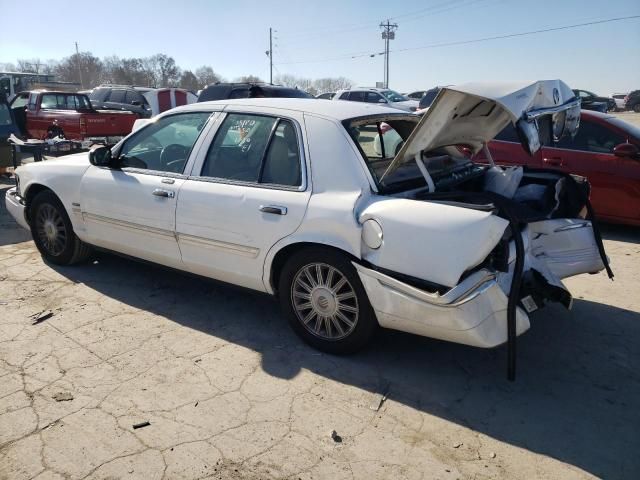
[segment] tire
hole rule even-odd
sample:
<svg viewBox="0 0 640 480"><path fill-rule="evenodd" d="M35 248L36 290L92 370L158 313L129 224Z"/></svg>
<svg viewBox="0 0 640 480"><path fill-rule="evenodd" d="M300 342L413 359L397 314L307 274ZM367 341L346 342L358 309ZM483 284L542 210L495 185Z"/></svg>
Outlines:
<svg viewBox="0 0 640 480"><path fill-rule="evenodd" d="M31 204L29 214L32 237L36 246L46 261L58 265L70 265L87 260L92 254L91 246L81 241L75 234L70 220L63 205L55 194L48 189L37 194Z"/></svg>
<svg viewBox="0 0 640 480"><path fill-rule="evenodd" d="M633 107L633 111L637 113L640 113L640 103L636 103Z"/></svg>
<svg viewBox="0 0 640 480"><path fill-rule="evenodd" d="M332 354L346 354L353 353L363 348L371 339L378 328L378 323L365 291L355 269L346 255L330 249L319 247L310 247L294 254L285 265L279 279L279 297L282 308L286 315L293 330L307 343L317 349ZM322 282L317 281L319 268Z"/></svg>

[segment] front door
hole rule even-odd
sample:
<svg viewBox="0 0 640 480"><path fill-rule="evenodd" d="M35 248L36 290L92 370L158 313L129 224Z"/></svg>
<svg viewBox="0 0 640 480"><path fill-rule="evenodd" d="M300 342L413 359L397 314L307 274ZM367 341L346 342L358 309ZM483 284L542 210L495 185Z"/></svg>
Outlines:
<svg viewBox="0 0 640 480"><path fill-rule="evenodd" d="M175 235L175 218L177 194L186 177L183 173L193 147L211 112L193 112L166 116L144 127L126 140L119 150L114 152L116 168L90 167L83 177L81 187L81 208L89 243L154 262L176 267L181 266L181 258Z"/></svg>
<svg viewBox="0 0 640 480"><path fill-rule="evenodd" d="M176 218L176 232L185 267L192 272L257 290L265 290L262 278L266 254L277 241L293 233L302 222L310 196L310 188L307 184L300 123L295 119L253 114L228 113L222 121L206 153L194 168L194 175L185 181L180 190Z"/></svg>

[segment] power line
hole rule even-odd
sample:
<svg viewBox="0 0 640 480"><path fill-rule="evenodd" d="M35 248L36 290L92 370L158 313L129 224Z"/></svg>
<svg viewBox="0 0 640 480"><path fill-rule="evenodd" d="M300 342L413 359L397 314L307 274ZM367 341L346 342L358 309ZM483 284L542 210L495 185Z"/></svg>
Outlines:
<svg viewBox="0 0 640 480"><path fill-rule="evenodd" d="M436 48L477 43L485 42L495 40L519 37L538 34L571 29L626 20L636 19L640 18L640 14L631 16L620 17L595 21L536 30L493 36L474 39L425 45L416 47L409 47L401 49L391 50L389 51L395 53L417 50ZM280 65L287 64L321 63L342 60L348 60L366 57L374 57L380 55L384 55L385 52L354 52L352 53L323 59L285 62L280 63Z"/></svg>

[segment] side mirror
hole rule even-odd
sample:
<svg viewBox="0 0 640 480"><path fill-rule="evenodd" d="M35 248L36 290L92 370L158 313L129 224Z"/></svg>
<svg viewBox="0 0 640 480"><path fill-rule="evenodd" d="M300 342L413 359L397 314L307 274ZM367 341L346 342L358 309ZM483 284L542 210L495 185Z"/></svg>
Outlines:
<svg viewBox="0 0 640 480"><path fill-rule="evenodd" d="M105 146L97 146L92 149L89 154L89 160L92 165L100 167L112 167L112 162L111 149Z"/></svg>
<svg viewBox="0 0 640 480"><path fill-rule="evenodd" d="M640 159L640 149L636 145L629 143L622 143L614 147L613 154L618 157L623 158L627 158Z"/></svg>
<svg viewBox="0 0 640 480"><path fill-rule="evenodd" d="M378 103L387 103L385 99L381 98L378 100Z"/></svg>

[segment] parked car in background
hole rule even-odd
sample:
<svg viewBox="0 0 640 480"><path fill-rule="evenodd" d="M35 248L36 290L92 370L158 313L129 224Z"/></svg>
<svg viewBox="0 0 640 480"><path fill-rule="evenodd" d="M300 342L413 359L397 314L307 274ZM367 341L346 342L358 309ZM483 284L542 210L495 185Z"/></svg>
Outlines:
<svg viewBox="0 0 640 480"><path fill-rule="evenodd" d="M502 165L525 165L538 168L545 168L585 176L591 184L591 201L598 218L609 222L633 225L640 225L640 129L612 115L582 110L580 127L575 138L566 137L554 142L549 131L542 133L543 147L531 157L523 149L515 129L508 125L488 146L495 162ZM480 162L486 162L486 158L481 152L475 159Z"/></svg>
<svg viewBox="0 0 640 480"><path fill-rule="evenodd" d="M176 107L186 105L197 102L198 98L196 94L185 89L175 88L162 88L158 89L152 89L142 94L150 107L152 116L154 116Z"/></svg>
<svg viewBox="0 0 640 480"><path fill-rule="evenodd" d="M598 111L605 113L616 109L616 101L612 98L599 96L589 91L584 90L574 89L573 92L581 101L581 107L582 109Z"/></svg>
<svg viewBox="0 0 640 480"><path fill-rule="evenodd" d="M11 109L7 101L7 98L4 92L0 91L0 176L6 173L8 167L12 166L11 149L8 139L12 134L16 135L19 134L19 130L17 126Z"/></svg>
<svg viewBox="0 0 640 480"><path fill-rule="evenodd" d="M153 90L152 88L121 85L104 84L89 91L88 95L94 108L96 109L115 110L126 110L137 114L139 118L148 118L152 116L152 109L144 95L145 93Z"/></svg>
<svg viewBox="0 0 640 480"><path fill-rule="evenodd" d="M420 91L416 91L403 95L410 99L420 101L427 92L427 90L422 90Z"/></svg>
<svg viewBox="0 0 640 480"><path fill-rule="evenodd" d="M335 96L335 92L326 92L316 96L317 99L325 99L330 100Z"/></svg>
<svg viewBox="0 0 640 480"><path fill-rule="evenodd" d="M223 83L219 82L203 88L198 98L198 102L232 99L247 98L268 98L272 97L285 98L316 98L305 91L293 88L263 83Z"/></svg>
<svg viewBox="0 0 640 480"><path fill-rule="evenodd" d="M404 96L390 89L370 88L354 88L337 91L332 100L344 100L378 104L405 111L416 112L419 103L415 100L411 100Z"/></svg>
<svg viewBox="0 0 640 480"><path fill-rule="evenodd" d="M33 163L17 169L18 184L6 194L7 211L24 227L31 229L36 246L47 261L64 266L89 258L92 245L278 296L294 331L310 344L330 353L348 353L365 346L379 326L484 348L508 342L515 353L515 337L530 329L529 313L551 300L571 305L571 296L559 279L599 271L607 264L604 249L589 220L582 214L587 197L588 183L562 174L525 172L517 187L526 188L533 203L526 208L515 200L504 206L485 189L485 180L503 175L502 169L473 164L455 147L462 141L475 153L509 123L517 121L528 149L540 144L534 122L553 116L559 130L571 135L575 130L579 104L567 86L558 80L503 86L463 86L444 90L424 117L381 106L352 102L323 102L295 99L235 100L197 103L162 114L111 149L105 147L54 162ZM370 132L385 122L407 142L397 155L372 153ZM556 204L543 201L553 191L561 199ZM532 199L531 184L539 195Z"/></svg>
<svg viewBox="0 0 640 480"><path fill-rule="evenodd" d="M442 88L443 87L434 87L426 92L424 96L420 99L418 111L422 111L430 107L433 102Z"/></svg>
<svg viewBox="0 0 640 480"><path fill-rule="evenodd" d="M95 110L87 96L83 94L63 92L37 90L29 92L20 92L15 96L10 105L15 115L16 121L22 134L31 138L42 139L47 138L52 132L63 134L66 139L72 140L101 142L110 144L114 144L132 131L133 124L138 117L134 113L127 111Z"/></svg>
<svg viewBox="0 0 640 480"><path fill-rule="evenodd" d="M622 111L626 109L626 102L627 94L615 93L611 95L616 104L616 110L618 111Z"/></svg>
<svg viewBox="0 0 640 480"><path fill-rule="evenodd" d="M634 90L628 94L625 98L625 108L628 110L632 110L635 112L640 113L640 90Z"/></svg>

